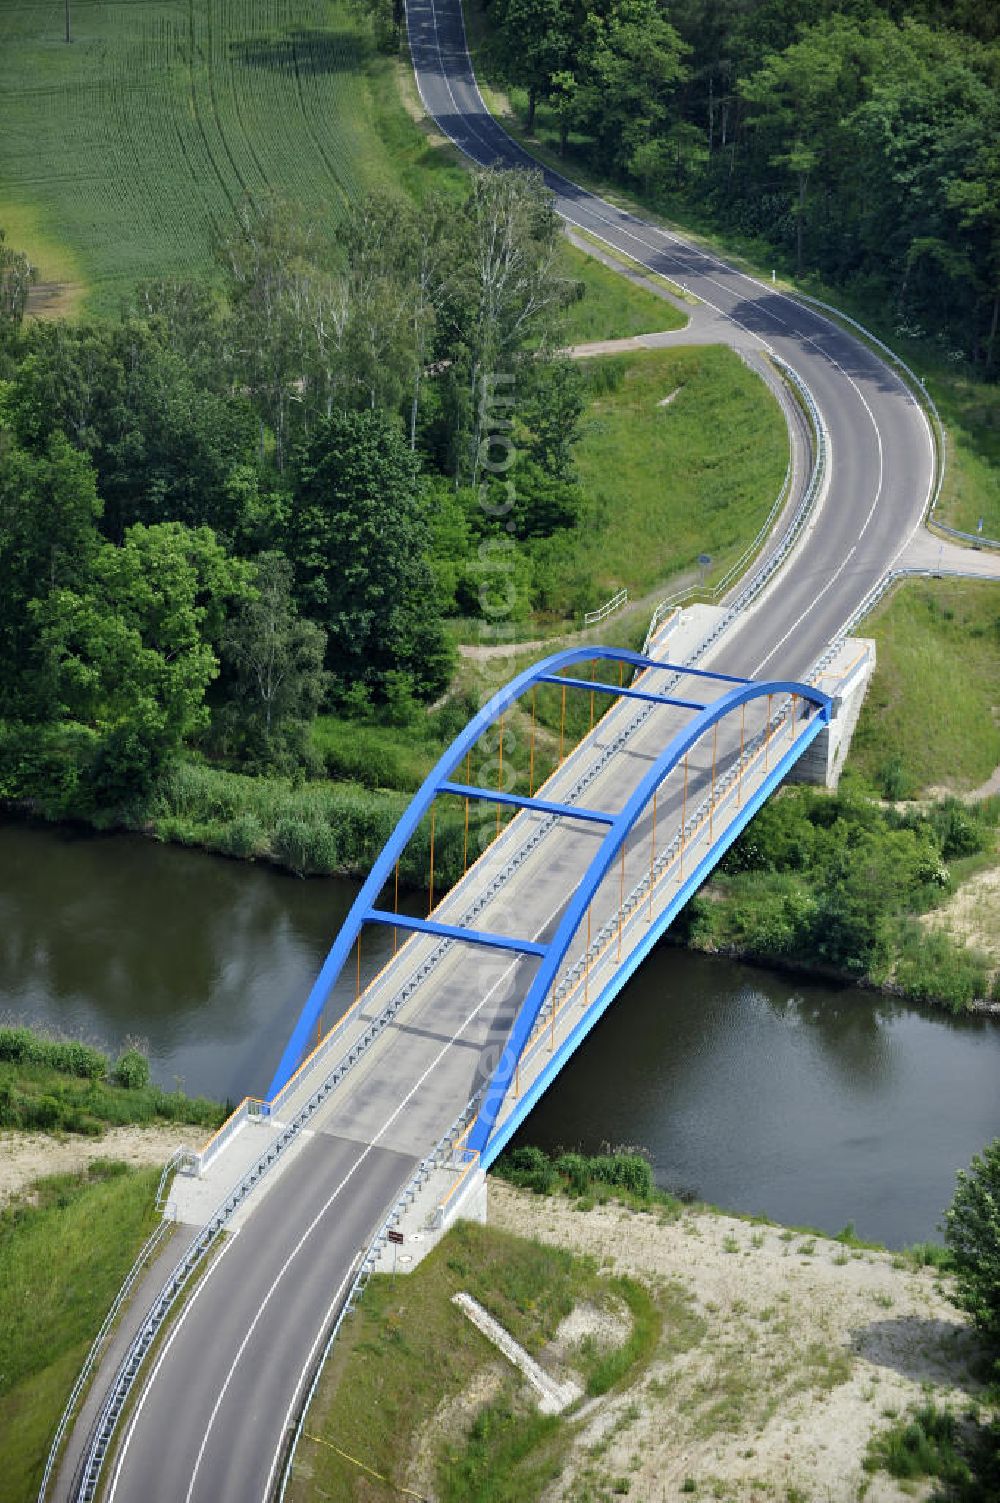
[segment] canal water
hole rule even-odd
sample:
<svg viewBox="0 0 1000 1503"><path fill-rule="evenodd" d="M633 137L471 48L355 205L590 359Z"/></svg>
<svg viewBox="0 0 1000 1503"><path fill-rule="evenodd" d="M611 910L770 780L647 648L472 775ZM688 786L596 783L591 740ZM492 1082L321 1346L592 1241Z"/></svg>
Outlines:
<svg viewBox="0 0 1000 1503"><path fill-rule="evenodd" d="M905 1006L850 987L837 988L662 946L650 957L536 1108L520 1137L550 1148L640 1145L650 1153L657 1182L729 1208L836 1231L851 1220L859 1234L895 1246L935 1236L959 1167L1000 1131L1000 1024ZM357 888L346 880L299 881L282 874L132 837L88 835L0 823L0 1016L79 1034L113 1052L127 1036L143 1040L159 1083L234 1101L265 1089L301 1003ZM379 962L372 941L365 966Z"/></svg>

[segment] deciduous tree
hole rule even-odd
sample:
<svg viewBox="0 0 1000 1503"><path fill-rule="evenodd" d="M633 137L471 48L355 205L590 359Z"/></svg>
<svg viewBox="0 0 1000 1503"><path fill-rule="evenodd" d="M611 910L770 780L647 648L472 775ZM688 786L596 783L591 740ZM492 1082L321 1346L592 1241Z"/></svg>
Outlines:
<svg viewBox="0 0 1000 1503"><path fill-rule="evenodd" d="M379 410L337 414L321 422L297 453L288 545L295 565L297 590L303 610L328 632L327 663L341 692L360 682L381 696L389 673L402 670L410 675L419 697L431 697L445 687L449 660L428 561L429 525L419 462L408 448L398 423Z"/></svg>
<svg viewBox="0 0 1000 1503"><path fill-rule="evenodd" d="M309 725L324 699L328 677L323 668L327 636L315 623L299 617L292 596L292 566L280 552L268 552L254 562L253 591L227 623L222 637L222 659L232 690L220 718L225 733L233 739L243 760L270 768L300 759Z"/></svg>

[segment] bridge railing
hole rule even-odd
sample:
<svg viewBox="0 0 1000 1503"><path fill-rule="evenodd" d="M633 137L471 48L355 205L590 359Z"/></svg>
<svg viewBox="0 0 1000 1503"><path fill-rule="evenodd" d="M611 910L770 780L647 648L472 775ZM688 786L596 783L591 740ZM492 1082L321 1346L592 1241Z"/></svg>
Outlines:
<svg viewBox="0 0 1000 1503"><path fill-rule="evenodd" d="M766 696L770 720L763 737L764 757L771 737L770 717L774 697L788 695L803 700L803 721L815 712L813 734L830 719L832 701L814 686L792 681L753 684L744 680L705 706L663 747L611 823L587 869L569 899L512 1024L506 1048L494 1072L469 1141L470 1148L483 1154L486 1163L497 1115L511 1085L515 1084L520 1059L552 987L558 982L559 971L612 865L620 860L623 882L626 842L661 785L674 769L687 764L688 754L711 729L712 733L714 783L716 734L719 723L739 710L743 743L743 713Z"/></svg>
<svg viewBox="0 0 1000 1503"><path fill-rule="evenodd" d="M241 1128L249 1122L266 1120L270 1114L270 1104L260 1098L246 1097L199 1150L186 1157L186 1162L180 1165L181 1171L200 1174L227 1145Z"/></svg>
<svg viewBox="0 0 1000 1503"><path fill-rule="evenodd" d="M694 668L690 663L680 668L621 649L591 646L563 650L525 670L495 695L448 748L417 793L375 863L339 933L302 1010L273 1082L272 1102L300 1066L309 1039L364 925L376 919L384 923L387 917L375 908L378 896L392 879L394 867L419 823L440 793L446 791L453 771L486 731L491 730L504 710L540 680L575 663L596 659L617 662L634 669L653 669L678 679L684 675L727 681L727 676ZM472 928L472 923L560 816L542 813L529 825L514 819L488 848L491 861L507 848L511 852L504 866L457 917L459 926ZM570 787L561 791L562 803L574 803L642 720L641 710L615 740L610 740ZM445 938L426 962L432 968L449 949L450 939ZM447 901L463 889L461 882ZM407 928L403 914L398 927ZM441 928L435 919L432 930Z"/></svg>
<svg viewBox="0 0 1000 1503"><path fill-rule="evenodd" d="M628 588L623 588L596 610L585 612L583 620L585 627L598 624L626 604L628 600Z"/></svg>

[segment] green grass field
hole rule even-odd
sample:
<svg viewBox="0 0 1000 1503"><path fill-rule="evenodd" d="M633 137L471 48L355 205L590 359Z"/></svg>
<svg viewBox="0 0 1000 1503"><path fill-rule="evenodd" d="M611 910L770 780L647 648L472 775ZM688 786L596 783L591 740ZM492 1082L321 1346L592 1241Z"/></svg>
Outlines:
<svg viewBox="0 0 1000 1503"><path fill-rule="evenodd" d="M582 284L584 297L567 308L563 336L568 345L682 328L686 321L685 316L670 303L631 281L566 241L561 251L565 275Z"/></svg>
<svg viewBox="0 0 1000 1503"><path fill-rule="evenodd" d="M895 796L912 796L932 786L964 791L983 783L1000 763L1000 712L997 689L1000 679L1000 585L956 580L922 581L904 583L860 630L877 641L878 666L856 730L849 763L878 788Z"/></svg>
<svg viewBox="0 0 1000 1503"><path fill-rule="evenodd" d="M553 538L546 552L553 596L574 591L573 580L589 579L594 594L587 604L596 605L625 584L632 596L669 588L670 581L691 571L702 552L713 557L708 583L721 576L751 542L779 492L787 464L787 434L781 412L760 381L728 348L695 346L586 361L590 395L575 459L586 502L582 518L572 533Z"/></svg>
<svg viewBox="0 0 1000 1503"><path fill-rule="evenodd" d="M948 435L948 457L937 517L942 522L969 533L975 533L981 518L985 536L1000 540L1000 387L944 371L936 371L927 375L927 384L936 401Z"/></svg>
<svg viewBox="0 0 1000 1503"><path fill-rule="evenodd" d="M49 1445L81 1364L139 1248L156 1224L153 1197L160 1170L133 1171L120 1164L95 1162L88 1171L43 1179L0 1214L0 1456L0 1503L22 1503L36 1495Z"/></svg>
<svg viewBox="0 0 1000 1503"><path fill-rule="evenodd" d="M0 26L0 94L4 99L3 149L0 153L0 221L13 243L37 260L43 279L81 287L95 311L114 310L136 280L153 275L199 273L209 265L212 229L227 222L240 201L273 193L301 205L322 224L333 225L364 190L393 183L418 195L433 184L459 186L465 178L449 151L434 148L408 118L398 91L394 61L376 54L365 22L342 0L131 0L126 6L102 0L72 0L73 44L64 43L62 5L23 0L4 6Z"/></svg>

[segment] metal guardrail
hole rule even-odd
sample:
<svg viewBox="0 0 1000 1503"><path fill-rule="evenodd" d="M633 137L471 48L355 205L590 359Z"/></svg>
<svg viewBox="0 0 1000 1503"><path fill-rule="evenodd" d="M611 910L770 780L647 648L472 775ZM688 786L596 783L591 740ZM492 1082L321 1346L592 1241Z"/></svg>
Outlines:
<svg viewBox="0 0 1000 1503"><path fill-rule="evenodd" d="M199 1158L197 1151L186 1147L176 1149L163 1166L155 1197L155 1208L162 1211L166 1203L168 1185L174 1171L190 1173L195 1171Z"/></svg>
<svg viewBox="0 0 1000 1503"><path fill-rule="evenodd" d="M894 585L904 579L917 577L930 578L951 577L965 579L970 577L959 570L943 569L928 566L910 566L892 570L883 576L866 595L839 630L831 645L808 674L809 681L815 682L839 651L845 639L864 617L870 614Z"/></svg>
<svg viewBox="0 0 1000 1503"><path fill-rule="evenodd" d="M996 548L1000 550L1000 539L994 539L979 533L974 534L956 529L939 521L929 512L927 522L936 529L953 537L968 541L978 547Z"/></svg>
<svg viewBox="0 0 1000 1503"><path fill-rule="evenodd" d="M86 1387L100 1352L122 1308L152 1256L171 1229L169 1221L161 1220L139 1252L106 1317L85 1359L60 1419L47 1459L38 1495L38 1503L45 1503L47 1492L58 1462L63 1442L79 1401Z"/></svg>
<svg viewBox="0 0 1000 1503"><path fill-rule="evenodd" d="M615 595L596 610L585 612L583 620L585 626L594 625L605 619L626 604L628 600L628 588L622 588Z"/></svg>

